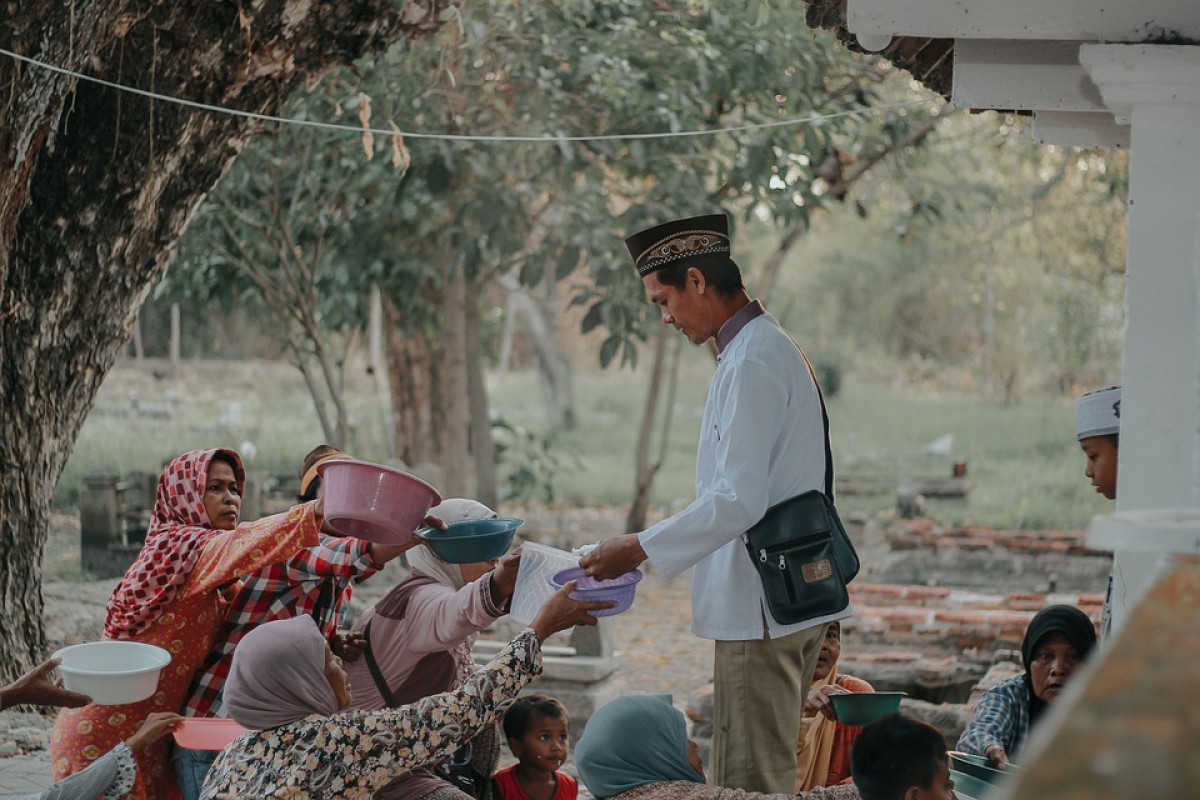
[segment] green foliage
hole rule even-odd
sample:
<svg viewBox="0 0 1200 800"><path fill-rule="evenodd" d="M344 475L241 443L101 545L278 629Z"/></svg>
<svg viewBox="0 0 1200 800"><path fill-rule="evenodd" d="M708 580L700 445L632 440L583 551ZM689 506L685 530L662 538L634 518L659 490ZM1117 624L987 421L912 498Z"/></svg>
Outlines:
<svg viewBox="0 0 1200 800"><path fill-rule="evenodd" d="M583 470L583 463L570 449L556 446L553 437L496 418L492 423L492 431L495 444L500 496L503 501L521 503L536 502L550 504L556 501L556 480L566 472Z"/></svg>

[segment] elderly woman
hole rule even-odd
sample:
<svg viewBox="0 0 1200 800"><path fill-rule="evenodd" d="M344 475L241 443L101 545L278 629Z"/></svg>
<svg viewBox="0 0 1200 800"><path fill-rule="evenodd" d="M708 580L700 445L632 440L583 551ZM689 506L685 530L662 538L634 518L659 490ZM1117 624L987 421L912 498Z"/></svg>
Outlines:
<svg viewBox="0 0 1200 800"><path fill-rule="evenodd" d="M614 602L578 602L568 596L576 585L572 581L544 604L529 627L519 632L485 669L472 676L459 689L386 710L337 712L349 705L351 693L345 670L309 616L268 623L247 634L237 649L225 688L225 704L234 720L251 730L231 742L217 758L204 784L203 800L242 798L366 798L402 774L446 756L496 718L497 706L513 697L541 671L541 645L548 636L573 625L597 623L588 611L612 607Z"/></svg>
<svg viewBox="0 0 1200 800"><path fill-rule="evenodd" d="M320 502L295 506L286 513L239 525L245 474L240 458L233 450L211 449L187 452L172 460L159 479L156 500L142 550L113 592L107 607L104 634L107 639L132 640L160 646L171 654L171 663L161 672L156 693L145 701L117 706L90 705L60 711L50 740L54 776L57 780L80 771L134 734L152 713L178 713L196 669L211 649L231 593L240 577L287 558L301 548L317 545L322 519ZM180 797L168 756L170 741L158 740L137 753L137 775L129 799Z"/></svg>
<svg viewBox="0 0 1200 800"><path fill-rule="evenodd" d="M958 740L957 750L986 757L996 766L1005 766L1025 740L1031 727L1049 704L1055 700L1096 644L1096 631L1092 620L1077 607L1056 604L1043 609L1036 614L1028 626L1021 649L1025 672L1001 682L987 691L978 704L974 718Z"/></svg>
<svg viewBox="0 0 1200 800"><path fill-rule="evenodd" d="M806 701L797 753L796 792L850 781L850 753L855 739L862 730L862 726L845 725L837 720L830 696L843 693L869 693L875 691L870 683L859 678L838 673L837 666L841 648L841 622L835 621L828 625Z"/></svg>
<svg viewBox="0 0 1200 800"><path fill-rule="evenodd" d="M576 748L575 761L582 781L598 800L783 800L854 800L860 796L853 784L827 788L819 788L793 795L759 793L707 785L696 742L688 740L684 715L673 707L669 694L620 697L596 711L589 719Z"/></svg>
<svg viewBox="0 0 1200 800"><path fill-rule="evenodd" d="M373 576L383 565L411 547L413 543L385 544L344 537L325 525L316 547L299 549L289 559L268 565L246 577L238 591L232 595L209 653L196 670L182 712L185 717L223 717L222 690L237 645L246 634L264 622L302 615L312 616L338 655L350 656L346 638L339 634L343 610L351 600L354 584ZM197 750L176 746L172 752L172 761L184 800L197 800L207 772L220 750ZM301 470L299 502L317 500L321 480L316 469L328 460L353 458L329 445L320 445L307 455Z"/></svg>
<svg viewBox="0 0 1200 800"><path fill-rule="evenodd" d="M407 552L412 573L394 587L359 619L352 629L369 641L363 656L345 666L354 689L350 709L373 710L397 706L458 688L481 668L472 660L471 648L479 632L505 614L512 597L519 565L519 554L508 555L502 560L459 565L444 562L425 546ZM413 771L376 793L376 800L449 800L480 795L486 788L499 756L499 741L491 727L444 763ZM471 499L451 498L432 508L429 513L447 522L492 518L498 515L485 505Z"/></svg>

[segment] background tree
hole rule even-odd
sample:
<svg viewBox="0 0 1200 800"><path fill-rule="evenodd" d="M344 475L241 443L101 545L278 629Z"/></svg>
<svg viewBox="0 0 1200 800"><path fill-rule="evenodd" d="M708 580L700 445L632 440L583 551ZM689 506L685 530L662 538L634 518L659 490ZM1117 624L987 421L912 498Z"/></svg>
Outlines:
<svg viewBox="0 0 1200 800"><path fill-rule="evenodd" d="M0 60L0 83L6 86L0 146L0 373L0 557L6 567L0 574L0 681L15 677L44 656L40 564L53 490L96 390L128 336L138 306L165 271L171 250L198 203L258 128L255 121L126 94L4 55ZM252 5L78 0L70 4L39 2L0 17L0 48L55 66L143 89L262 114L274 113L296 84L401 37L436 28L442 5L434 1L340 0L307 5L271 0Z"/></svg>

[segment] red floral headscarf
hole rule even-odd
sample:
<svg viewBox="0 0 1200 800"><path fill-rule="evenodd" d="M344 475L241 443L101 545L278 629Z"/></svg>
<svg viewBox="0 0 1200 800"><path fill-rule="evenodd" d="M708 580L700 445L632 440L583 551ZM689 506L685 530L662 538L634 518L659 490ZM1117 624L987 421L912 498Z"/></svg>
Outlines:
<svg viewBox="0 0 1200 800"><path fill-rule="evenodd" d="M171 602L195 565L206 542L223 531L212 529L203 502L208 470L215 455L219 453L232 459L239 493L245 493L245 472L238 453L225 449L206 449L187 452L177 457L168 465L159 479L156 499L142 550L110 597L104 629L106 637L114 639L132 639L142 633L161 615L163 608Z"/></svg>

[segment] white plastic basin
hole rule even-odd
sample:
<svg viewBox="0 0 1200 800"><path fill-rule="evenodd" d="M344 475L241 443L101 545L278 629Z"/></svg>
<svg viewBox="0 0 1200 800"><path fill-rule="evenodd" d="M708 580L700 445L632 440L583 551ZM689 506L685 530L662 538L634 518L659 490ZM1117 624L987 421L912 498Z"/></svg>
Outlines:
<svg viewBox="0 0 1200 800"><path fill-rule="evenodd" d="M162 648L145 643L126 641L100 641L72 645L59 650L52 655L62 661L58 668L66 688L88 695L96 705L113 705L132 703L151 697L156 692L160 671L171 662L171 655Z"/></svg>

